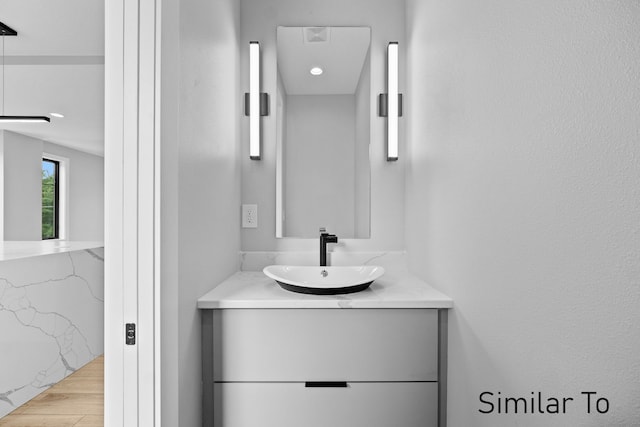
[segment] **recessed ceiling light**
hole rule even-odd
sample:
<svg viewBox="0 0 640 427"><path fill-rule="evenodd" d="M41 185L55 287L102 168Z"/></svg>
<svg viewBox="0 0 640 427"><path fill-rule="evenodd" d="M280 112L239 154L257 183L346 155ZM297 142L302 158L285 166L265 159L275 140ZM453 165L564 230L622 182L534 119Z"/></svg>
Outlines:
<svg viewBox="0 0 640 427"><path fill-rule="evenodd" d="M53 117L60 118L64 118L64 115L60 113L56 113L54 112L49 114Z"/></svg>
<svg viewBox="0 0 640 427"><path fill-rule="evenodd" d="M323 69L319 67L314 67L310 69L310 73L315 76L318 76L322 74L323 73Z"/></svg>

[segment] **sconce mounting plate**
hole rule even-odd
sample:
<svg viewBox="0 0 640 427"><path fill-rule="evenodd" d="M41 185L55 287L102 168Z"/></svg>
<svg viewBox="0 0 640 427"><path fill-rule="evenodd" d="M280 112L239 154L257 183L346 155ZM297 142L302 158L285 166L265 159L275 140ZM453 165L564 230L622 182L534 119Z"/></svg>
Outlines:
<svg viewBox="0 0 640 427"><path fill-rule="evenodd" d="M378 117L388 117L388 93L382 93L378 95ZM398 116L402 118L403 112L402 105L403 95L398 93Z"/></svg>
<svg viewBox="0 0 640 427"><path fill-rule="evenodd" d="M259 100L260 108L260 116L269 116L269 94L260 92L260 102ZM250 116L250 100L249 102L250 94L245 92L244 97L245 104L244 105L244 112L245 116Z"/></svg>

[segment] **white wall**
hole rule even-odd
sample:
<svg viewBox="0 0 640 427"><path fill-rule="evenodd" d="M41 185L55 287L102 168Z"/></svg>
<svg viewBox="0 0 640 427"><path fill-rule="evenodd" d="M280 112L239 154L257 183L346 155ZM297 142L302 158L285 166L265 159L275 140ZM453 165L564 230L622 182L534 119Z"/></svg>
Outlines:
<svg viewBox="0 0 640 427"><path fill-rule="evenodd" d="M640 241L640 84L640 6L637 2L553 1L531 2L458 0L438 2L409 0L407 10L409 143L411 160L407 176L406 240L412 270L454 299L455 308L450 313L448 414L450 427L499 426L637 425L640 415ZM480 415L479 394L484 391L528 397L533 390L549 397L575 397L565 415ZM587 415L583 391L594 391L611 402L609 413Z"/></svg>
<svg viewBox="0 0 640 427"><path fill-rule="evenodd" d="M69 181L68 186L69 209L67 222L68 230L67 240L84 241L102 241L104 237L104 158L44 141L42 149L45 153L63 157L69 159L67 172ZM39 156L42 157L42 150Z"/></svg>
<svg viewBox="0 0 640 427"><path fill-rule="evenodd" d="M355 226L355 237L360 238L368 238L370 235L370 215L371 177L369 153L369 149L371 137L371 120L378 118L371 117L371 103L375 103L377 99L374 94L373 99L370 95L371 91L371 80L370 82L371 71L370 67L365 66L362 71L355 94L356 101L355 112L356 116L355 141L355 185L354 192ZM369 60L365 59L365 64L369 64ZM371 53L367 53L367 58L370 54Z"/></svg>
<svg viewBox="0 0 640 427"><path fill-rule="evenodd" d="M68 159L68 209L66 225L68 228L66 240L84 241L102 241L104 237L104 158L9 131L0 131L3 142L4 173L2 174L4 197L4 240L14 240L33 241L42 239L41 212L41 201L42 161L43 153L51 154Z"/></svg>
<svg viewBox="0 0 640 427"><path fill-rule="evenodd" d="M0 241L4 241L4 132L0 132Z"/></svg>
<svg viewBox="0 0 640 427"><path fill-rule="evenodd" d="M1 131L3 142L4 171L2 178L4 190L4 240L12 240L33 241L42 239L42 210L41 205L42 195L41 191L42 173L42 141L31 137L9 131Z"/></svg>
<svg viewBox="0 0 640 427"><path fill-rule="evenodd" d="M317 239L275 239L275 186L276 132L275 101L277 89L276 30L277 25L290 26L368 26L372 29L371 52L371 102L370 106L371 128L371 239L341 239L340 248L351 251L355 250L372 251L380 250L391 251L404 249L403 228L404 210L404 156L397 162L386 162L384 133L385 121L377 116L375 99L378 93L385 92L386 46L389 41L398 41L404 46L404 3L396 0L325 0L320 2L311 0L241 0L241 92L248 92L248 42L255 39L261 42L262 90L271 94L271 115L262 119L262 161L251 161L248 154L248 119L241 120L242 130L242 203L258 203L259 229L242 229L242 249L246 251L283 251L294 250L317 251Z"/></svg>
<svg viewBox="0 0 640 427"><path fill-rule="evenodd" d="M287 178L285 184L284 236L304 237L317 239L319 227L323 227L339 236L355 237L354 205L355 181L355 151L354 147L355 133L355 97L351 95L288 95L286 101L286 144L283 148L284 154L284 173Z"/></svg>
<svg viewBox="0 0 640 427"><path fill-rule="evenodd" d="M164 0L162 4L162 20L161 145L162 291L162 425L192 427L201 425L201 357L200 314L196 307L197 299L238 269L240 193L240 170L238 150L239 123L242 106L240 102L238 51L239 5L234 0Z"/></svg>
<svg viewBox="0 0 640 427"><path fill-rule="evenodd" d="M287 139L285 130L287 126L286 118L288 114L288 110L286 102L286 94L280 73L278 72L276 91L275 109L276 119L276 151L275 156L276 172L276 195L275 209L276 227L276 235L282 238L285 221L283 213L284 207L287 203L284 186L286 183L286 178L283 161L284 155L284 147L287 143Z"/></svg>
<svg viewBox="0 0 640 427"><path fill-rule="evenodd" d="M179 294L180 290L179 269L179 240L178 165L179 127L178 120L179 108L180 72L181 65L179 60L180 32L180 0L161 0L161 52L160 56L161 80L161 155L161 188L160 193L161 245L161 326L161 417L162 425L175 426L180 425L180 391L179 380L182 373L179 350Z"/></svg>

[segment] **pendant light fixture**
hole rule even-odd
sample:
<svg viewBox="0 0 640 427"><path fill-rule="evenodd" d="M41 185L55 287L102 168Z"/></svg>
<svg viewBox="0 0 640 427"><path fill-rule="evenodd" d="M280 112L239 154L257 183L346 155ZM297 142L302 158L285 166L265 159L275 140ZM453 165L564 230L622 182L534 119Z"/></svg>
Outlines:
<svg viewBox="0 0 640 427"><path fill-rule="evenodd" d="M5 107L4 103L5 95L5 50L4 48L6 36L17 36L17 32L11 28L0 22L0 35L2 38L2 115L0 115L0 123L18 123L22 122L27 123L46 123L50 122L50 118L46 116L33 116L27 115L11 116L5 115Z"/></svg>

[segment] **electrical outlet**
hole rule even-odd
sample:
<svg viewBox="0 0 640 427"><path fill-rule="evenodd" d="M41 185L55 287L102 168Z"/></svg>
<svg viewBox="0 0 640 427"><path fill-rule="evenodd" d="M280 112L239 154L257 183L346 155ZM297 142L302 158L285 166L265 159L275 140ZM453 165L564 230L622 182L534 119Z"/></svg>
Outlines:
<svg viewBox="0 0 640 427"><path fill-rule="evenodd" d="M258 228L258 208L257 204L242 204L242 228Z"/></svg>

